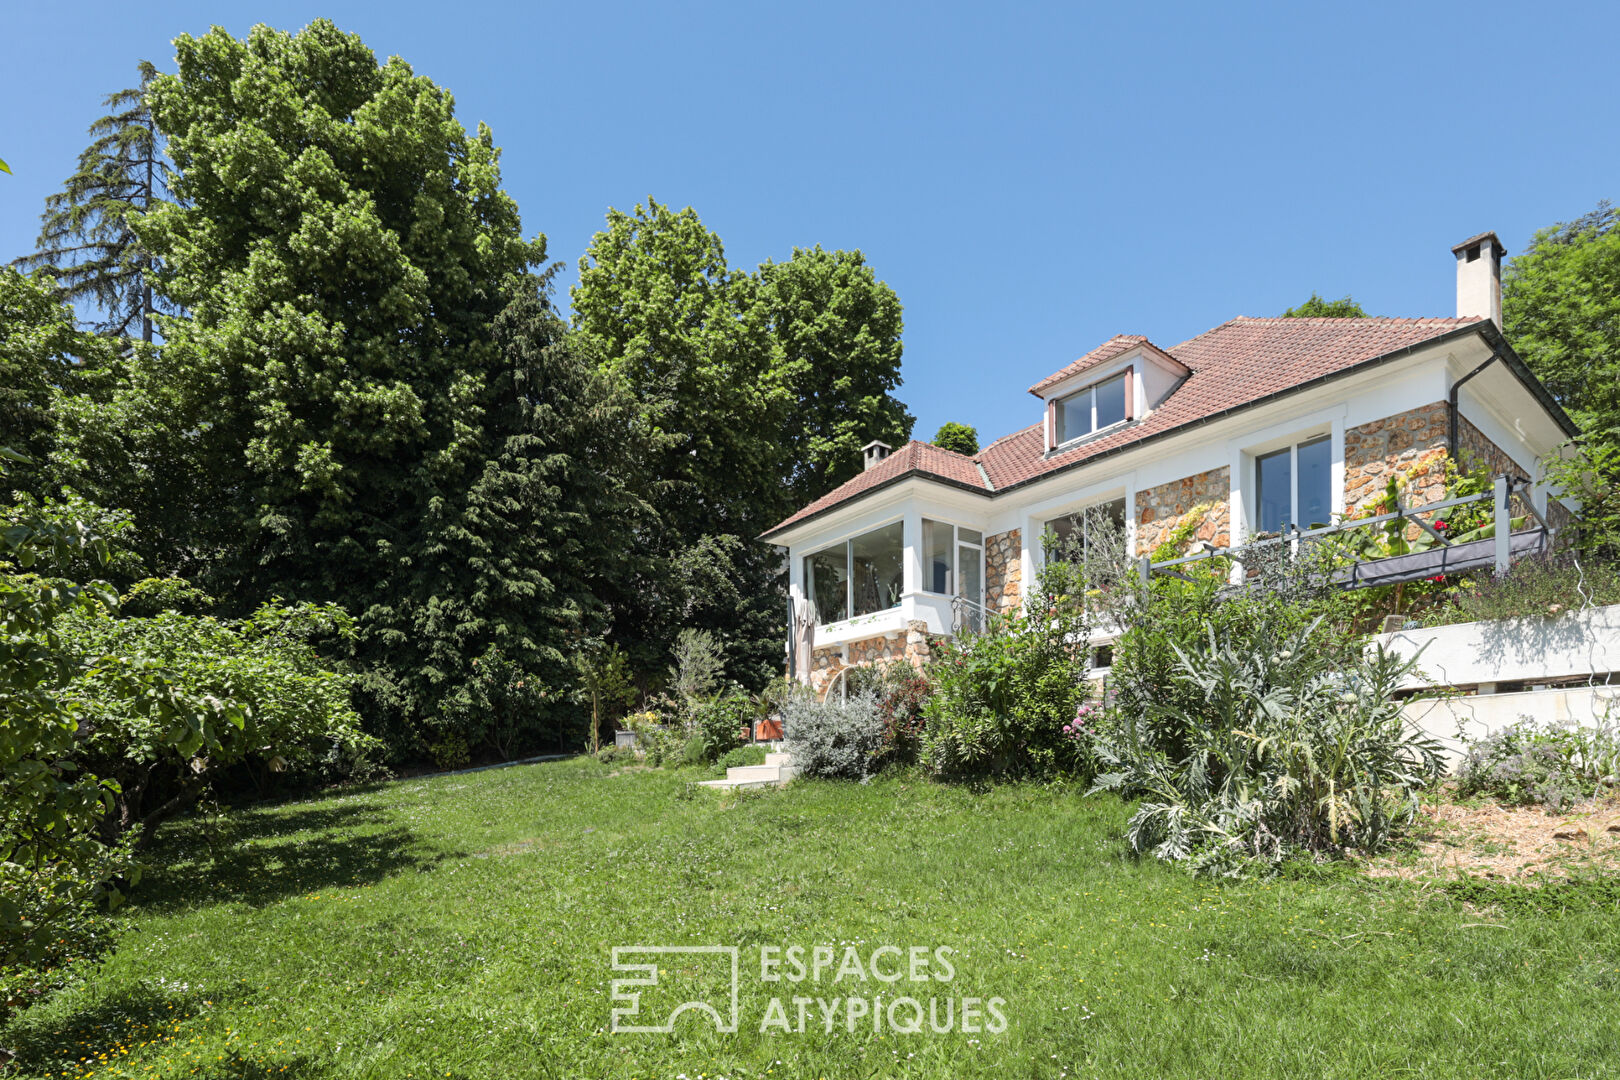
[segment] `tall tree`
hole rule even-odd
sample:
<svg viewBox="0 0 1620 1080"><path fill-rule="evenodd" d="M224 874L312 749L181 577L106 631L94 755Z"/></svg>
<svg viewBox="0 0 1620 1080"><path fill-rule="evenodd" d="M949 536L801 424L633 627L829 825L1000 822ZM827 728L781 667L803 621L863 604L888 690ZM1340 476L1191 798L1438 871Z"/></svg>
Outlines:
<svg viewBox="0 0 1620 1080"><path fill-rule="evenodd" d="M24 268L48 268L55 278L62 299L75 303L89 301L101 311L96 330L114 336L131 336L137 327L143 341L151 342L158 299L154 290L154 259L137 238L132 221L168 198L171 173L147 100L147 91L157 72L151 62L139 62L140 85L110 94L104 104L112 111L89 126L94 140L80 155L77 171L66 180L63 190L48 196L36 253L15 261Z"/></svg>
<svg viewBox="0 0 1620 1080"><path fill-rule="evenodd" d="M974 427L956 422L946 422L937 431L932 441L935 446L969 456L977 454L979 450L978 436Z"/></svg>
<svg viewBox="0 0 1620 1080"><path fill-rule="evenodd" d="M162 316L164 377L151 383L188 422L172 436L184 440L210 490L194 532L224 539L202 583L240 608L278 594L340 603L358 616L358 652L374 702L401 720L431 715L454 670L395 663L419 624L400 596L425 605L456 586L465 556L455 548L466 490L481 476L488 449L486 425L504 365L493 327L519 274L544 257L544 241L523 239L516 204L501 190L497 151L487 127L471 137L455 117L452 96L396 57L381 64L359 38L319 19L294 35L257 25L240 41L221 29L175 40L178 72L153 79L146 96L176 165L175 201L135 220L136 235L163 265L162 288L188 315Z"/></svg>
<svg viewBox="0 0 1620 1080"><path fill-rule="evenodd" d="M671 485L671 496L661 501L661 535L649 538L662 569L658 580L618 622L642 632L626 646L641 673L663 667L677 629L686 624L717 632L728 645L735 678L757 685L776 667L780 646L776 558L752 539L776 520L792 497L779 486L788 458L787 429L793 399L754 280L727 267L720 238L706 229L690 207L678 212L651 199L631 212L609 211L607 228L592 239L572 295L576 327L609 369L632 385L654 425L669 437L655 457L655 473Z"/></svg>
<svg viewBox="0 0 1620 1080"><path fill-rule="evenodd" d="M786 471L782 478L792 509L807 504L856 474L862 466L860 448L876 438L897 446L909 439L915 419L893 394L901 382L902 310L897 294L874 274L861 251L827 251L819 247L795 250L787 262L764 262L758 269L759 298L780 354L783 376L793 399L790 422L783 430Z"/></svg>
<svg viewBox="0 0 1620 1080"><path fill-rule="evenodd" d="M1509 260L1503 280L1503 326L1515 349L1578 423L1612 441L1620 442L1620 362L1620 212L1604 200L1588 215L1538 231L1525 251Z"/></svg>
<svg viewBox="0 0 1620 1080"><path fill-rule="evenodd" d="M1309 299L1296 307L1292 307L1283 312L1281 318L1342 318L1365 317L1368 315L1360 304L1348 295L1336 300L1327 300L1313 291Z"/></svg>
<svg viewBox="0 0 1620 1080"><path fill-rule="evenodd" d="M0 443L29 459L14 463L5 476L4 487L41 494L50 459L62 442L63 410L75 393L82 391L87 374L111 361L112 344L76 328L72 311L58 300L52 279L41 271L27 277L10 267L0 268Z"/></svg>
<svg viewBox="0 0 1620 1080"><path fill-rule="evenodd" d="M627 646L639 671L649 671L683 625L715 632L724 644L731 676L754 686L780 667L785 582L778 552L755 539L761 531L855 473L861 445L873 438L905 440L913 419L890 392L899 384L901 304L859 253L798 248L785 263L764 263L751 275L728 268L720 238L705 228L691 207L678 212L651 199L630 213L613 210L580 264L580 279L572 294L576 325L610 367L631 384L671 443L658 457L658 475L675 488L661 504L663 541L655 547L666 572L639 598L639 616L619 621L648 631L647 639Z"/></svg>

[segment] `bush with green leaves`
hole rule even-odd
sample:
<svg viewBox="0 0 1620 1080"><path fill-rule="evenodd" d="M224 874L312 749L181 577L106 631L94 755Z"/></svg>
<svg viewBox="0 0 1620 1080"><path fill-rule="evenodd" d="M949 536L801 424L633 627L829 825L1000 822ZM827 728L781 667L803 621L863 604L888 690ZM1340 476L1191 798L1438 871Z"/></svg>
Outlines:
<svg viewBox="0 0 1620 1080"><path fill-rule="evenodd" d="M743 730L752 722L756 710L753 702L745 693L734 691L709 701L696 704L693 709L687 758L712 763L743 743Z"/></svg>
<svg viewBox="0 0 1620 1080"><path fill-rule="evenodd" d="M1531 556L1514 563L1504 576L1482 571L1460 578L1442 594L1442 601L1426 610L1421 620L1426 627L1468 622L1519 618L1554 617L1577 609L1620 603L1620 562L1602 552L1585 552L1571 549Z"/></svg>
<svg viewBox="0 0 1620 1080"><path fill-rule="evenodd" d="M237 791L370 775L378 742L360 731L360 721L349 703L353 678L336 672L319 647L350 632L352 620L334 605L268 603L243 620L162 611L150 617L122 618L105 608L78 611L61 625L66 639L89 663L95 656L116 655L162 674L172 691L191 699L231 701L240 712L235 722L188 739L175 724L129 698L119 678L93 667L63 690L64 695L89 722L74 757L83 768L118 785L109 836L140 827L144 843L160 824L209 795L219 798Z"/></svg>
<svg viewBox="0 0 1620 1080"><path fill-rule="evenodd" d="M781 709L785 748L802 775L815 778L865 780L871 773L884 744L884 729L876 693L869 689L831 697L825 701L818 701L808 691L792 695L783 702Z"/></svg>
<svg viewBox="0 0 1620 1080"><path fill-rule="evenodd" d="M1295 629L1262 623L1242 638L1221 640L1210 625L1202 649L1177 648L1177 680L1191 691L1192 708L1179 696L1140 716L1114 711L1110 721L1088 735L1103 769L1094 788L1142 798L1126 832L1135 851L1210 873L1236 874L1252 868L1272 868L1292 854L1381 848L1416 815L1420 796L1445 772L1439 744L1406 725L1395 691L1416 662L1381 649L1335 657L1317 646L1319 623Z"/></svg>
<svg viewBox="0 0 1620 1080"><path fill-rule="evenodd" d="M851 691L869 689L876 693L879 716L884 726L883 744L876 763L877 771L891 766L903 767L917 764L921 755L923 733L926 725L925 706L933 690L926 676L909 662L893 661L866 667L856 667L847 674Z"/></svg>
<svg viewBox="0 0 1620 1080"><path fill-rule="evenodd" d="M731 750L718 759L713 770L716 776L724 776L728 768L757 766L765 763L766 749L758 745L744 745Z"/></svg>
<svg viewBox="0 0 1620 1080"><path fill-rule="evenodd" d="M1024 610L988 618L982 632L964 634L935 648L925 671L931 693L924 704L921 759L934 774L953 779L1044 776L1077 769L1083 763L1077 743L1062 731L1093 692L1088 678L1092 603L1097 594L1084 563L1058 559L1041 568Z"/></svg>
<svg viewBox="0 0 1620 1080"><path fill-rule="evenodd" d="M1512 805L1540 805L1555 813L1620 785L1620 728L1607 720L1594 726L1584 726L1569 720L1540 723L1527 716L1517 722L1470 743L1458 770L1458 795L1465 797L1484 795Z"/></svg>

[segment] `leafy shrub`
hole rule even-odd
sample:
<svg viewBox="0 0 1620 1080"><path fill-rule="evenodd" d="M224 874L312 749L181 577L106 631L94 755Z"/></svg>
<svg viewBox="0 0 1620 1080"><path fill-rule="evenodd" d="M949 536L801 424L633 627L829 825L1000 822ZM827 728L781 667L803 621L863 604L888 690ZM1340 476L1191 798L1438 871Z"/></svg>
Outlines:
<svg viewBox="0 0 1620 1080"><path fill-rule="evenodd" d="M687 755L694 762L714 762L742 744L744 728L752 722L755 712L754 704L746 694L734 692L694 707L690 743L695 749Z"/></svg>
<svg viewBox="0 0 1620 1080"><path fill-rule="evenodd" d="M476 751L482 757L492 752L497 759L505 762L535 751L559 730L557 715L560 706L568 700L568 692L548 685L542 677L519 664L498 648L492 647L470 662L470 675L458 688L440 698L440 717L430 751L440 769L467 765Z"/></svg>
<svg viewBox="0 0 1620 1080"><path fill-rule="evenodd" d="M597 761L605 765L632 763L638 759L636 753L633 748L625 747L621 748L611 744L603 746L596 752L595 757Z"/></svg>
<svg viewBox="0 0 1620 1080"><path fill-rule="evenodd" d="M848 675L850 690L857 692L869 689L876 695L878 714L884 728L883 743L874 766L874 771L891 766L912 766L919 761L925 724L924 707L933 690L926 677L908 662L893 661L888 663L852 669Z"/></svg>
<svg viewBox="0 0 1620 1080"><path fill-rule="evenodd" d="M1098 776L1095 787L1144 797L1126 830L1132 849L1169 861L1185 861L1196 871L1234 874L1253 866L1271 868L1292 853L1334 851L1353 846L1375 851L1415 817L1420 794L1444 773L1438 743L1407 728L1394 691L1415 662L1381 650L1371 655L1359 652L1334 660L1314 646L1316 624L1285 633L1263 624L1244 640L1221 642L1210 627L1204 650L1178 650L1178 679L1192 689L1197 705L1187 712L1184 697L1167 702L1147 724L1117 714L1092 736L1095 753L1110 771Z"/></svg>
<svg viewBox="0 0 1620 1080"><path fill-rule="evenodd" d="M1459 794L1463 796L1485 795L1513 805L1542 805L1556 813L1620 782L1620 730L1607 722L1595 728L1583 727L1571 721L1553 721L1544 725L1524 716L1518 722L1471 743L1459 768Z"/></svg>
<svg viewBox="0 0 1620 1080"><path fill-rule="evenodd" d="M161 671L174 692L198 700L219 699L237 702L242 715L205 740L177 741L172 722L164 722L129 697L117 672L93 668L65 689L65 695L90 721L75 756L85 770L116 783L116 832L141 825L147 833L206 794L221 795L228 776L257 785L334 779L333 768L362 769L376 748L376 740L361 733L359 719L350 706L351 677L333 671L315 643L349 633L350 618L336 606L270 602L245 619L229 620L166 611L149 618L116 618L104 610L76 613L63 624L64 636L84 658L119 655Z"/></svg>
<svg viewBox="0 0 1620 1080"><path fill-rule="evenodd" d="M706 698L714 693L724 669L724 656L722 644L708 631L685 628L678 633L674 647L674 664L671 675L671 688L680 701L689 702Z"/></svg>
<svg viewBox="0 0 1620 1080"><path fill-rule="evenodd" d="M763 765L767 754L763 747L755 745L748 745L735 748L724 755L717 761L714 770L717 775L723 776L728 768Z"/></svg>
<svg viewBox="0 0 1620 1080"><path fill-rule="evenodd" d="M1551 617L1583 607L1620 603L1620 563L1573 550L1532 556L1513 564L1506 575L1474 574L1460 579L1443 593L1443 601L1426 611L1422 620L1428 627L1475 621L1530 617Z"/></svg>
<svg viewBox="0 0 1620 1080"><path fill-rule="evenodd" d="M819 702L807 693L794 695L783 702L784 746L805 777L866 779L884 743L884 726L879 714L876 693L866 690L848 694L845 698Z"/></svg>

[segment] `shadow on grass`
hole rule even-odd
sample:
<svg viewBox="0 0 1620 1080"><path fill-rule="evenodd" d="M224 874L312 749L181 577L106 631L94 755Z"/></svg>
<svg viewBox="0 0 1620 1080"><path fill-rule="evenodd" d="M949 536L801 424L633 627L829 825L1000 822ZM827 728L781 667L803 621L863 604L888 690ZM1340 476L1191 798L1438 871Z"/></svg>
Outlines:
<svg viewBox="0 0 1620 1080"><path fill-rule="evenodd" d="M348 802L334 805L312 804L292 811L251 811L230 816L227 837L210 841L210 830L218 826L196 818L174 822L145 857L149 869L131 895L131 909L156 913L196 907L206 903L233 902L259 906L320 890L372 884L404 871L427 872L446 859L462 857L457 853L428 850L384 808Z"/></svg>
<svg viewBox="0 0 1620 1080"><path fill-rule="evenodd" d="M179 986L157 987L142 982L117 992L99 995L84 1007L64 1015L56 1012L36 1018L28 1012L20 1013L0 1037L13 1057L6 1074L76 1076L126 1064L144 1063L172 1048L179 1052L186 1041L186 1022L211 1005L224 1004L220 994ZM196 1064L190 1076L238 1080L309 1075L308 1062L302 1056L276 1055L256 1062L237 1052L221 1060Z"/></svg>

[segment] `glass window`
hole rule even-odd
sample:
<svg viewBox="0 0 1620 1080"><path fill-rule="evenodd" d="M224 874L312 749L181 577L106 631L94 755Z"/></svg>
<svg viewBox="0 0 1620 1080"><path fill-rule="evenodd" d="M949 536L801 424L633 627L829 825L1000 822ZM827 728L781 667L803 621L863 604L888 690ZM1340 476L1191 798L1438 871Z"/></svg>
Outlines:
<svg viewBox="0 0 1620 1080"><path fill-rule="evenodd" d="M1123 421L1126 417L1125 377L1121 375L1098 385L1095 389L1095 428L1098 430Z"/></svg>
<svg viewBox="0 0 1620 1080"><path fill-rule="evenodd" d="M853 593L853 616L859 616L900 606L903 589L903 526L900 521L850 540Z"/></svg>
<svg viewBox="0 0 1620 1080"><path fill-rule="evenodd" d="M1331 442L1329 437L1322 437L1256 457L1256 498L1258 531L1262 533L1279 533L1291 525L1303 529L1331 524L1333 497L1331 475Z"/></svg>
<svg viewBox="0 0 1620 1080"><path fill-rule="evenodd" d="M976 545L958 544L958 563L961 586L959 594L965 602L963 616L970 632L978 632L982 627L982 548Z"/></svg>
<svg viewBox="0 0 1620 1080"><path fill-rule="evenodd" d="M953 593L954 579L952 563L953 541L953 525L924 519L923 524L924 558L924 589L929 592L947 595Z"/></svg>
<svg viewBox="0 0 1620 1080"><path fill-rule="evenodd" d="M847 544L841 543L805 557L805 591L815 604L817 621L822 624L837 622L848 617L848 563Z"/></svg>
<svg viewBox="0 0 1620 1080"><path fill-rule="evenodd" d="M1089 389L1075 394L1057 400L1055 410L1055 435L1057 444L1061 444L1084 435L1091 430L1091 393Z"/></svg>
<svg viewBox="0 0 1620 1080"><path fill-rule="evenodd" d="M1080 561L1089 555L1094 542L1101 541L1103 526L1108 524L1122 538L1125 527L1125 499L1121 498L1094 504L1068 515L1047 521L1044 527L1056 535L1057 540L1046 553L1046 559L1064 558Z"/></svg>
<svg viewBox="0 0 1620 1080"><path fill-rule="evenodd" d="M1265 533L1279 533L1290 523L1292 512L1292 447L1258 457L1256 462L1258 518L1259 531Z"/></svg>
<svg viewBox="0 0 1620 1080"><path fill-rule="evenodd" d="M1121 374L1104 382L1057 400L1055 404L1055 435L1058 445L1126 420L1125 374Z"/></svg>
<svg viewBox="0 0 1620 1080"><path fill-rule="evenodd" d="M806 556L804 562L806 593L815 603L817 622L822 625L899 606L904 586L903 523L896 522Z"/></svg>
<svg viewBox="0 0 1620 1080"><path fill-rule="evenodd" d="M1331 440L1325 437L1297 446L1298 500L1297 519L1302 528L1308 529L1331 524L1332 511L1331 456Z"/></svg>

